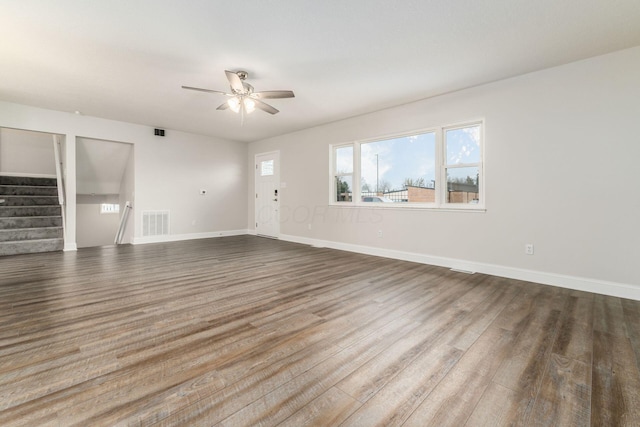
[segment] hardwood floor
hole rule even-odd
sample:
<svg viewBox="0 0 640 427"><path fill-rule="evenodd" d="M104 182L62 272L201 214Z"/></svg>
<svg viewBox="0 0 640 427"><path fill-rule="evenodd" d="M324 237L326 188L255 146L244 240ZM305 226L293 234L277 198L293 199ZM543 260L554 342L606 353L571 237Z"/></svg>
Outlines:
<svg viewBox="0 0 640 427"><path fill-rule="evenodd" d="M640 426L640 302L477 274L469 275L437 267L245 236L160 244L86 249L75 252L0 257L0 426L99 426L103 425L220 426L326 426L464 426L537 425L554 426Z"/></svg>

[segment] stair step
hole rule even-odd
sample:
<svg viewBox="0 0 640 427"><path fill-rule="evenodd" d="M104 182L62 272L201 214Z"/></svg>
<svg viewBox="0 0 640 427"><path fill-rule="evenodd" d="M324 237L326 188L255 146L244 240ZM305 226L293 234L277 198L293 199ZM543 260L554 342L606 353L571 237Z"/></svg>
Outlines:
<svg viewBox="0 0 640 427"><path fill-rule="evenodd" d="M25 206L42 205L46 205L50 206L59 204L58 196L32 196L2 195L0 198L0 206Z"/></svg>
<svg viewBox="0 0 640 427"><path fill-rule="evenodd" d="M57 186L57 179L55 178L28 177L24 176L12 176L0 175L0 185L15 185L38 186Z"/></svg>
<svg viewBox="0 0 640 427"><path fill-rule="evenodd" d="M49 252L62 250L64 245L62 238L56 238L52 239L46 239L30 240L18 241L0 242L0 255L4 256L7 255L12 255L28 253Z"/></svg>
<svg viewBox="0 0 640 427"><path fill-rule="evenodd" d="M29 186L7 185L0 185L0 198L4 195L15 195L38 196L58 196L58 191L57 186Z"/></svg>
<svg viewBox="0 0 640 427"><path fill-rule="evenodd" d="M0 256L30 253L47 252L62 250L64 246L61 211L58 195L57 179L51 178L0 175Z"/></svg>
<svg viewBox="0 0 640 427"><path fill-rule="evenodd" d="M63 232L62 227L39 227L37 228L28 228L6 229L0 230L0 242L13 241L33 240L57 238L63 238Z"/></svg>
<svg viewBox="0 0 640 427"><path fill-rule="evenodd" d="M40 217L0 217L0 229L20 229L27 228L50 227L57 227L62 226L62 218L59 216L44 216Z"/></svg>
<svg viewBox="0 0 640 427"><path fill-rule="evenodd" d="M43 216L61 216L61 209L60 205L52 206L6 206L0 205L0 217L20 217Z"/></svg>

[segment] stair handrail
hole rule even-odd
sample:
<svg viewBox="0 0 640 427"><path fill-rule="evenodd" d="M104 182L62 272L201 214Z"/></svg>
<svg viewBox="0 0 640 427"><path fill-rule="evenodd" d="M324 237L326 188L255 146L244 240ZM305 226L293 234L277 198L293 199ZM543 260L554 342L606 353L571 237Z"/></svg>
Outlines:
<svg viewBox="0 0 640 427"><path fill-rule="evenodd" d="M114 244L117 245L121 244L126 226L129 212L132 208L131 204L128 200L125 204L123 212L120 221L119 227L114 240Z"/></svg>
<svg viewBox="0 0 640 427"><path fill-rule="evenodd" d="M66 236L66 225L65 202L65 192L63 172L63 167L61 151L61 141L59 135L53 135L54 156L56 169L56 175L58 194L59 203L61 207L61 212L63 232L63 236Z"/></svg>

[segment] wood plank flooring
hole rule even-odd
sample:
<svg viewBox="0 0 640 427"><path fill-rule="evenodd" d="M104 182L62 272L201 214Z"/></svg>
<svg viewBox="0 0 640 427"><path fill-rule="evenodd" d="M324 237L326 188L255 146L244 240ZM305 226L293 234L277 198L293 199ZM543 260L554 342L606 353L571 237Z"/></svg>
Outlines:
<svg viewBox="0 0 640 427"><path fill-rule="evenodd" d="M38 254L0 257L0 426L308 426L499 426L503 425L560 426L640 426L640 302L477 274L470 275L437 267L313 247L250 236L240 236L161 244L83 249L77 252Z"/></svg>

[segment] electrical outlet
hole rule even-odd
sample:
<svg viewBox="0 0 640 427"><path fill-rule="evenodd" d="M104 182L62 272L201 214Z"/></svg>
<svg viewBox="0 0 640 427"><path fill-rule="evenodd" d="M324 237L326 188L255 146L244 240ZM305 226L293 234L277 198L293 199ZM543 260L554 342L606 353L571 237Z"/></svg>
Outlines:
<svg viewBox="0 0 640 427"><path fill-rule="evenodd" d="M526 244L525 245L525 254L530 255L534 255L534 245L530 243Z"/></svg>
<svg viewBox="0 0 640 427"><path fill-rule="evenodd" d="M309 222L308 226L308 230L312 230L312 226Z"/></svg>
<svg viewBox="0 0 640 427"><path fill-rule="evenodd" d="M382 230L378 230L378 238L383 238L383 232Z"/></svg>

